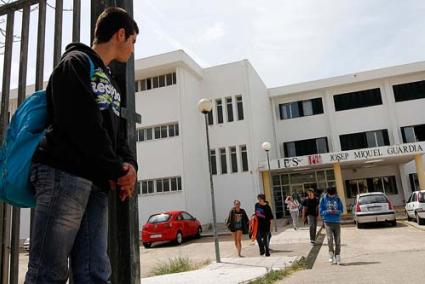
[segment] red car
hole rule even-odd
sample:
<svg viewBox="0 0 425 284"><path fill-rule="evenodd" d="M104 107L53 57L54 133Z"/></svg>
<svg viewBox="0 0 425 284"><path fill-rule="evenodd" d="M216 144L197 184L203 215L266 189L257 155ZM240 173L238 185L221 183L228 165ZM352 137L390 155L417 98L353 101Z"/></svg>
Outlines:
<svg viewBox="0 0 425 284"><path fill-rule="evenodd" d="M153 242L168 241L173 241L179 245L182 243L184 238L191 237L195 237L199 238L202 231L201 223L198 220L188 213L184 211L171 211L157 214L150 216L147 222L142 229L141 236L142 242L145 248L150 248Z"/></svg>

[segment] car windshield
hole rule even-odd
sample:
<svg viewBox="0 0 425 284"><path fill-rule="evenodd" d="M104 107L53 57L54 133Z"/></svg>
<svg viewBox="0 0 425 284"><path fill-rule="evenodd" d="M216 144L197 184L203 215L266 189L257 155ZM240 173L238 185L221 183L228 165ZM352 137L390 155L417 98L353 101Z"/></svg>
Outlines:
<svg viewBox="0 0 425 284"><path fill-rule="evenodd" d="M157 223L165 222L169 220L170 219L170 215L168 214L162 213L164 214L159 214L151 216L148 221L148 223L154 224Z"/></svg>
<svg viewBox="0 0 425 284"><path fill-rule="evenodd" d="M418 195L418 201L421 203L425 203L425 192L420 192Z"/></svg>
<svg viewBox="0 0 425 284"><path fill-rule="evenodd" d="M378 203L386 203L388 202L384 195L380 194L376 194L378 195L371 195L363 196L359 197L359 203L360 205L364 205Z"/></svg>

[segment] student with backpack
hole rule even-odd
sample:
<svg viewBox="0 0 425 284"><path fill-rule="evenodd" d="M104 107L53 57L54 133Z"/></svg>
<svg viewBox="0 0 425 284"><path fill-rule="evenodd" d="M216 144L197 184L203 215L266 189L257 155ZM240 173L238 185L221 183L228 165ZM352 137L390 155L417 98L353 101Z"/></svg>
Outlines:
<svg viewBox="0 0 425 284"><path fill-rule="evenodd" d="M34 188L36 203L32 232L29 260L25 283L65 283L68 278L68 257L72 268L74 283L109 283L111 272L110 261L107 253L108 225L108 191L120 187L119 198L124 201L132 196L137 178L137 164L135 156L129 149L124 133L124 122L121 116L121 92L107 66L114 60L126 63L134 51L134 45L139 31L136 22L121 8L113 7L105 10L97 19L92 48L80 43L70 44L50 77L46 91L47 105L47 130L34 154L30 180ZM95 72L90 71L93 66Z"/></svg>
<svg viewBox="0 0 425 284"><path fill-rule="evenodd" d="M341 216L343 212L343 205L340 199L336 193L336 187L329 187L326 194L321 197L319 206L320 210L320 215L321 215L325 225L328 243L329 253L329 263L341 265L341 258L340 254L341 248L341 228L340 224Z"/></svg>

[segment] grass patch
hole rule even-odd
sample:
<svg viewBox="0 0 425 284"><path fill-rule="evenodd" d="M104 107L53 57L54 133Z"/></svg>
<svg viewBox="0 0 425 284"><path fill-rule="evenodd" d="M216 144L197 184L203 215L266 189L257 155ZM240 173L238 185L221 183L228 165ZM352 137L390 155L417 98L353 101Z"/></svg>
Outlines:
<svg viewBox="0 0 425 284"><path fill-rule="evenodd" d="M282 280L283 278L287 277L296 272L307 268L307 264L304 258L302 258L302 259L294 263L292 266L285 269L279 270L272 270L262 277L248 283L251 284L269 284L273 283L278 280Z"/></svg>
<svg viewBox="0 0 425 284"><path fill-rule="evenodd" d="M185 257L176 257L178 258L173 258L164 263L160 263L155 266L150 273L154 276L176 273L184 272L198 269L209 264L211 262L208 260L200 263L196 263L192 262L189 258Z"/></svg>

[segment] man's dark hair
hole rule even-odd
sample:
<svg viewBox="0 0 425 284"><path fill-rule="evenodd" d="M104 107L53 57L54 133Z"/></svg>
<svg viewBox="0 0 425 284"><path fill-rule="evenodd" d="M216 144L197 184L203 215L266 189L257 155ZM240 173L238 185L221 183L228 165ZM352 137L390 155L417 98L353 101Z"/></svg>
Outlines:
<svg viewBox="0 0 425 284"><path fill-rule="evenodd" d="M257 199L261 199L265 201L266 199L264 194L258 194L257 197Z"/></svg>
<svg viewBox="0 0 425 284"><path fill-rule="evenodd" d="M137 24L124 9L117 7L109 7L102 12L98 18L96 24L95 28L93 44L99 44L108 42L116 32L124 27L126 39L128 39L131 35L139 33L139 29Z"/></svg>

